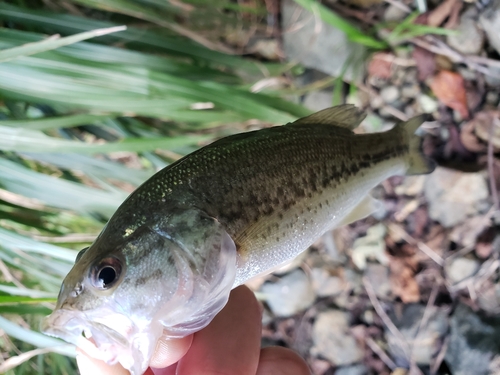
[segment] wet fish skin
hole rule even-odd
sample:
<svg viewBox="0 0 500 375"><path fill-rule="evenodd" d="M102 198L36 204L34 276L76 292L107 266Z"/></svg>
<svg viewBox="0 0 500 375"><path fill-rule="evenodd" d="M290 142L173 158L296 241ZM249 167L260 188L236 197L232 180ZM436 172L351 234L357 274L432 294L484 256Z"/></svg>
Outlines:
<svg viewBox="0 0 500 375"><path fill-rule="evenodd" d="M166 329L170 336L181 336L203 328L224 305L231 288L296 256L329 229L368 215L373 208L373 201L366 197L371 188L392 175L426 173L433 169L432 163L420 154L419 141L413 134L425 118L417 117L384 133L356 135L351 131L365 116L353 106L339 106L313 115L290 124L224 138L189 155L154 175L133 193L119 208L92 246L82 254L62 284L55 313L46 320L44 327L47 332L80 345L86 345L78 331L86 330L99 339L99 349L93 353L109 362L119 361L137 375L146 367L161 329ZM121 268L108 288L96 288L96 276L101 271L102 264Z"/></svg>

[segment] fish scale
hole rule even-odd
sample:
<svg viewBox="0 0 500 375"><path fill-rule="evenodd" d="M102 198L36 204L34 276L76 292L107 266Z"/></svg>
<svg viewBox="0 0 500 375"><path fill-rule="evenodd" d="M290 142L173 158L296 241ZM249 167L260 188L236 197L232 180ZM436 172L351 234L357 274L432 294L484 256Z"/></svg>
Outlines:
<svg viewBox="0 0 500 375"><path fill-rule="evenodd" d="M121 205L92 245L80 253L74 266L63 282L56 309L44 322L44 331L86 348L89 353L110 363L119 362L135 375L144 372L160 335L179 337L193 333L207 325L226 303L231 289L294 258L328 230L367 216L378 206L368 194L373 187L392 175L430 173L434 164L421 154L419 137L413 135L425 118L421 116L399 124L389 131L375 134L356 134L351 131L364 119L364 114L353 106L345 105L327 109L287 125L226 137L183 158L157 173L142 185ZM93 345L81 335L82 331L92 335Z"/></svg>

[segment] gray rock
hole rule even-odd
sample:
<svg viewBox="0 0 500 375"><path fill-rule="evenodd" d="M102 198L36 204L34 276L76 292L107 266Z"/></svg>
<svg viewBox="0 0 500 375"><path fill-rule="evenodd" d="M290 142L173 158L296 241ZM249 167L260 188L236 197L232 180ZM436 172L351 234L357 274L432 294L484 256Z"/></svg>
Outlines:
<svg viewBox="0 0 500 375"><path fill-rule="evenodd" d="M353 336L349 334L349 314L338 310L329 310L318 315L313 326L313 337L314 345L311 350L311 354L316 355L320 355L330 361L337 366L345 366L360 362L363 358L363 351Z"/></svg>
<svg viewBox="0 0 500 375"><path fill-rule="evenodd" d="M389 104L395 102L400 97L400 93L397 87L393 86L386 86L380 91L380 95L381 97L384 102Z"/></svg>
<svg viewBox="0 0 500 375"><path fill-rule="evenodd" d="M295 270L273 283L266 283L262 286L261 290L265 297L267 304L275 316L285 317L293 315L304 310L312 305L315 299L315 294L308 277L300 270Z"/></svg>
<svg viewBox="0 0 500 375"><path fill-rule="evenodd" d="M426 306L418 304L409 304L404 306L403 314L398 316L392 312L391 319L399 330L412 350L411 357L418 365L429 365L433 357L437 354L441 347L442 341L448 329L448 317L445 311L433 306L428 314L430 318L425 326L421 326L422 319ZM396 364L401 367L409 368L409 357L404 351L399 341L390 331L386 329L386 336L389 347L389 351Z"/></svg>
<svg viewBox="0 0 500 375"><path fill-rule="evenodd" d="M346 284L343 279L337 276L331 276L327 270L323 268L312 268L311 273L313 287L316 293L320 297L334 296L341 293L345 290Z"/></svg>
<svg viewBox="0 0 500 375"><path fill-rule="evenodd" d="M439 221L444 227L452 227L462 222L468 217L479 213L484 206L484 201L488 198L489 193L485 178L481 173L465 173L453 170L438 167L433 173L428 176L424 188L424 193L429 204L429 216L434 220Z"/></svg>
<svg viewBox="0 0 500 375"><path fill-rule="evenodd" d="M451 318L451 333L445 360L453 375L486 375L490 373L489 368L490 362L494 356L500 354L500 318L487 318L473 311L467 306L460 304L454 312Z"/></svg>
<svg viewBox="0 0 500 375"><path fill-rule="evenodd" d="M479 20L480 24L485 32L488 40L491 46L496 49L499 54L500 52L500 0L492 0L480 16Z"/></svg>
<svg viewBox="0 0 500 375"><path fill-rule="evenodd" d="M330 91L313 91L306 95L303 103L306 107L316 112L332 106L333 97L333 93L330 89Z"/></svg>
<svg viewBox="0 0 500 375"><path fill-rule="evenodd" d="M335 372L335 375L365 375L369 374L369 371L364 364L360 364L356 365L337 368Z"/></svg>
<svg viewBox="0 0 500 375"><path fill-rule="evenodd" d="M458 283L474 275L480 267L480 263L475 259L463 258L455 258L445 266L445 270L448 278L452 284Z"/></svg>
<svg viewBox="0 0 500 375"><path fill-rule="evenodd" d="M349 63L349 67L343 76L349 80L362 70L362 57L366 51L365 47L348 41L345 33L324 22L291 0L281 1L282 6L281 10L284 48L288 60L298 61L307 67L314 68L333 76L338 76L342 74L344 66ZM359 60L360 64L352 63Z"/></svg>
<svg viewBox="0 0 500 375"><path fill-rule="evenodd" d="M391 284L389 276L389 271L388 267L380 264L368 264L368 265L365 271L365 276L373 287L375 291L375 293L379 298L386 299L391 295Z"/></svg>
<svg viewBox="0 0 500 375"><path fill-rule="evenodd" d="M471 7L462 14L457 30L457 34L447 35L447 42L451 47L464 54L477 54L482 50L484 41L484 32L478 27L477 18L478 14L476 8Z"/></svg>
<svg viewBox="0 0 500 375"><path fill-rule="evenodd" d="M399 7L392 4L385 10L383 17L384 21L400 21L407 17L407 12Z"/></svg>

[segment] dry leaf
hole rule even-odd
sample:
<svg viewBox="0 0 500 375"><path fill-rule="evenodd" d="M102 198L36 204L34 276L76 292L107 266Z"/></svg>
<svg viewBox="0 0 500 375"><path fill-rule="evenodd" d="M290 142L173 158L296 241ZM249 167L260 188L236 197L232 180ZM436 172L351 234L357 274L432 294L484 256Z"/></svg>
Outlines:
<svg viewBox="0 0 500 375"><path fill-rule="evenodd" d="M464 78L459 74L454 72L443 70L438 73L430 82L430 88L439 100L445 105L459 112L463 119L469 118L469 113L467 105L466 93L464 85Z"/></svg>
<svg viewBox="0 0 500 375"><path fill-rule="evenodd" d="M500 111L493 110L490 110L477 113L472 121L474 124L474 131L478 138L479 138L488 144L490 137L496 152L497 151L500 150Z"/></svg>
<svg viewBox="0 0 500 375"><path fill-rule="evenodd" d="M435 73L436 69L436 63L435 54L418 46L414 48L412 55L415 60L417 68L419 81L424 81L429 78Z"/></svg>
<svg viewBox="0 0 500 375"><path fill-rule="evenodd" d="M479 140L474 131L476 126L476 117L474 119L464 124L460 132L460 139L465 148L470 151L476 153L482 153L487 151L487 145Z"/></svg>
<svg viewBox="0 0 500 375"><path fill-rule="evenodd" d="M391 285L393 294L400 297L403 303L412 303L420 301L420 292L418 284L414 277L415 272L411 267L406 264L405 260L398 258L392 257L390 262L391 278Z"/></svg>
<svg viewBox="0 0 500 375"><path fill-rule="evenodd" d="M450 15L458 0L447 0L441 3L441 4L428 14L427 25L436 27L441 25Z"/></svg>
<svg viewBox="0 0 500 375"><path fill-rule="evenodd" d="M377 53L373 55L373 56L368 66L368 74L378 78L387 79L391 77L392 65L390 59L394 57L387 53Z"/></svg>

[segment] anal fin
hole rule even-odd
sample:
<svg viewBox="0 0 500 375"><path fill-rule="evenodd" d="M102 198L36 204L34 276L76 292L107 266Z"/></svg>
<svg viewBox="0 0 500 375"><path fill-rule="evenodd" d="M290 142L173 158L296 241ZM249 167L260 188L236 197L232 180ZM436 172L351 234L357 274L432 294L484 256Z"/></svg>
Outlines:
<svg viewBox="0 0 500 375"><path fill-rule="evenodd" d="M376 199L369 195L367 195L348 215L344 217L344 219L335 227L338 227L349 224L367 217L374 213L382 208L382 202Z"/></svg>

